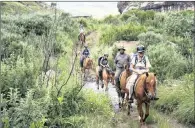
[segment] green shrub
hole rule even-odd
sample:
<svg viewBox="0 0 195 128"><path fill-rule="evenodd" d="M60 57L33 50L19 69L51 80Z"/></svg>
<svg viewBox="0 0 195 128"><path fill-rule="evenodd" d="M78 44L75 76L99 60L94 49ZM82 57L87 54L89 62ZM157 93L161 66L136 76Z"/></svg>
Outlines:
<svg viewBox="0 0 195 128"><path fill-rule="evenodd" d="M154 33L153 31L147 31L146 33L142 33L138 35L139 42L145 46L147 48L149 45L153 45L158 44L164 42L164 40L165 40L161 34Z"/></svg>
<svg viewBox="0 0 195 128"><path fill-rule="evenodd" d="M121 16L121 20L123 21L127 21L127 19L133 15L137 17L139 22L142 24L145 24L143 23L150 19L154 20L152 19L154 19L155 12L150 10L149 11L145 11L136 9L134 10L130 10Z"/></svg>
<svg viewBox="0 0 195 128"><path fill-rule="evenodd" d="M192 28L193 22L193 15L192 11L191 13L182 13L178 12L176 13L170 13L165 19L165 24L164 28L167 33L167 34L175 36L178 36L185 37L185 35L189 33L191 36L191 31L193 27Z"/></svg>
<svg viewBox="0 0 195 128"><path fill-rule="evenodd" d="M104 18L103 22L108 24L119 25L121 21L119 20L121 19L119 19L115 16L110 15L108 16L105 18Z"/></svg>
<svg viewBox="0 0 195 128"><path fill-rule="evenodd" d="M173 81L169 79L167 80L168 82L160 86L158 90L158 94L160 98L156 103L155 106L155 108L163 112L165 112L172 115L173 116L178 120L183 123L195 123L194 116L194 110L193 106L194 102L193 95L194 95L193 78L193 74L187 74L180 79L181 80L173 80ZM168 87L165 85L169 84L172 85Z"/></svg>
<svg viewBox="0 0 195 128"><path fill-rule="evenodd" d="M186 69L189 69L188 66L192 67L191 66L193 65L188 65L188 63L187 59L182 56L181 53L178 52L177 48L174 44L164 43L160 43L162 44L148 46L147 51L149 58L150 61L152 66L152 71L158 74L158 79L161 81L166 79L167 78L178 78L184 74L190 72Z"/></svg>
<svg viewBox="0 0 195 128"><path fill-rule="evenodd" d="M139 25L135 25L131 23L128 24L124 25L123 25L119 27L113 26L106 29L102 34L100 38L100 43L103 44L112 45L115 41L124 40L130 41L134 41L138 40L138 35L141 33L146 31L146 28L143 26Z"/></svg>
<svg viewBox="0 0 195 128"><path fill-rule="evenodd" d="M174 42L172 43L178 44L176 45L180 48L178 50L180 51L182 55L186 57L190 57L191 58L192 56L192 52L193 42L191 37L189 36L183 37L171 36L170 38L169 36L169 41Z"/></svg>

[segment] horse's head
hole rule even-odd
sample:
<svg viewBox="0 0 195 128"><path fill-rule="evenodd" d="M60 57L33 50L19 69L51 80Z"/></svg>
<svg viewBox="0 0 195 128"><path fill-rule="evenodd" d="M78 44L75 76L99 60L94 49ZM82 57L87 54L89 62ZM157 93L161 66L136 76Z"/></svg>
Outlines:
<svg viewBox="0 0 195 128"><path fill-rule="evenodd" d="M112 84L113 85L114 85L115 77L115 72L113 71L111 71L110 76Z"/></svg>
<svg viewBox="0 0 195 128"><path fill-rule="evenodd" d="M156 82L157 82L156 78L156 74L154 73L146 73L145 88L144 86L147 95L149 99L151 99L155 97Z"/></svg>
<svg viewBox="0 0 195 128"><path fill-rule="evenodd" d="M92 67L93 63L93 62L91 58L86 58L86 62L88 67Z"/></svg>
<svg viewBox="0 0 195 128"><path fill-rule="evenodd" d="M125 70L128 71L129 71L130 65L129 63L125 63L124 66Z"/></svg>

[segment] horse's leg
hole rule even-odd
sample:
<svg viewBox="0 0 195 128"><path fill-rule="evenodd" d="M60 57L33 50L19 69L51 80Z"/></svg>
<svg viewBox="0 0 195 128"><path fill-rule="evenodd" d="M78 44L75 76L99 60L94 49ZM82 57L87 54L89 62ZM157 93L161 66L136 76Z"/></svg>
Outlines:
<svg viewBox="0 0 195 128"><path fill-rule="evenodd" d="M108 80L105 80L105 85L104 83L105 87L105 91L108 91Z"/></svg>
<svg viewBox="0 0 195 128"><path fill-rule="evenodd" d="M99 79L97 75L96 74L96 80L97 88L99 91Z"/></svg>
<svg viewBox="0 0 195 128"><path fill-rule="evenodd" d="M129 99L129 89L125 88L126 98L127 102Z"/></svg>
<svg viewBox="0 0 195 128"><path fill-rule="evenodd" d="M130 115L131 103L128 102L128 108L127 115Z"/></svg>
<svg viewBox="0 0 195 128"><path fill-rule="evenodd" d="M103 90L104 87L104 79L102 79L101 83L102 85L101 86Z"/></svg>
<svg viewBox="0 0 195 128"><path fill-rule="evenodd" d="M144 123L146 119L149 115L149 108L150 104L149 103L145 103L146 113L145 111L145 116L143 120Z"/></svg>
<svg viewBox="0 0 195 128"><path fill-rule="evenodd" d="M137 109L139 113L139 115L141 119L140 118L140 123L143 123L143 115L142 102L140 101L138 101Z"/></svg>

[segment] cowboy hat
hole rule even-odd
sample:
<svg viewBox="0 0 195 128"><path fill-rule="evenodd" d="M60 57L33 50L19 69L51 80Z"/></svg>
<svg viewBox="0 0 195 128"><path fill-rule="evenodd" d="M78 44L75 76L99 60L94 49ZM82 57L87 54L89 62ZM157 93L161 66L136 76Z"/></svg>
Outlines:
<svg viewBox="0 0 195 128"><path fill-rule="evenodd" d="M122 50L127 50L123 47L125 46L121 46L117 49L119 50L124 49Z"/></svg>

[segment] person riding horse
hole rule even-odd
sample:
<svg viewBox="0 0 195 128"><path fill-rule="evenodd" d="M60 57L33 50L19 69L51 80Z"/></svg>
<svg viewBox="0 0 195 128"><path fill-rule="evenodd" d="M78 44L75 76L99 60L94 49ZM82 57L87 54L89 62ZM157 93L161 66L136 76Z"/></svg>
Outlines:
<svg viewBox="0 0 195 128"><path fill-rule="evenodd" d="M120 83L119 79L120 75L124 69L124 65L128 63L130 63L130 57L129 55L125 53L125 48L122 46L117 50L120 51L116 56L114 62L115 62L116 70L115 76L116 88L119 98L121 93L120 90Z"/></svg>
<svg viewBox="0 0 195 128"><path fill-rule="evenodd" d="M85 41L85 37L84 28L83 24L80 24L79 28L80 34L79 32L78 40L82 41L81 40L81 36L83 35L84 37L84 43Z"/></svg>
<svg viewBox="0 0 195 128"><path fill-rule="evenodd" d="M99 76L101 82L102 80L102 74L103 68L108 67L109 67L108 62L108 54L104 54L104 55L101 59L99 65Z"/></svg>
<svg viewBox="0 0 195 128"><path fill-rule="evenodd" d="M85 58L89 57L90 53L87 45L84 46L85 48L82 53L80 61L80 66L83 67L83 63Z"/></svg>
<svg viewBox="0 0 195 128"><path fill-rule="evenodd" d="M133 72L133 73L130 78L129 81L130 85L129 83L130 88L129 91L129 103L133 103L134 98L133 97L133 91L134 85L139 75L140 75L144 73L149 72L149 67L150 69L151 65L147 56L145 54L144 56L145 48L143 45L139 45L141 46L137 46L137 55L133 57L132 62L131 60L130 70L134 71ZM155 95L154 99L154 100L158 100L159 98L158 99ZM155 94L156 94L156 88L155 90Z"/></svg>

